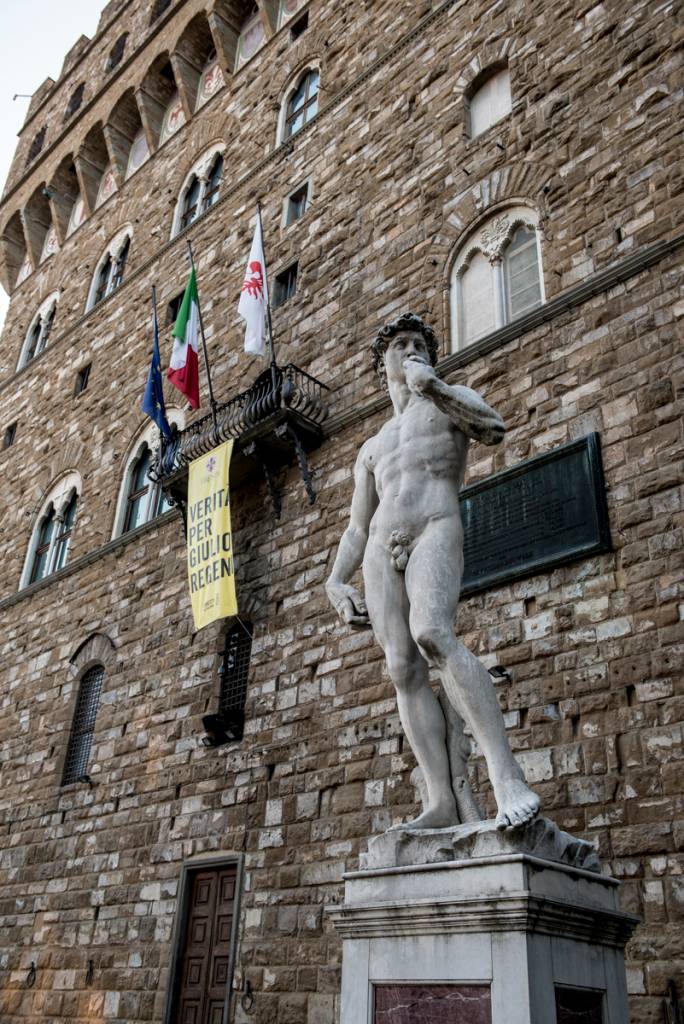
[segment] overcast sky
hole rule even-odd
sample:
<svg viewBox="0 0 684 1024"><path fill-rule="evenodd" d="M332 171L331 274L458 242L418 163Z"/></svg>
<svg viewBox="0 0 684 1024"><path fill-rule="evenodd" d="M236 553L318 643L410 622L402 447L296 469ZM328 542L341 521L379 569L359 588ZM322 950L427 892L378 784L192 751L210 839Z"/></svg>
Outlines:
<svg viewBox="0 0 684 1024"><path fill-rule="evenodd" d="M3 6L3 30L0 45L0 188L4 185L17 141L17 134L24 120L30 100L26 98L13 99L14 94L31 94L47 77L58 78L65 55L82 33L92 38L95 32L101 11L105 5L105 0L60 0L57 4L52 0L8 0ZM0 328L4 321L8 302L7 297L0 285Z"/></svg>

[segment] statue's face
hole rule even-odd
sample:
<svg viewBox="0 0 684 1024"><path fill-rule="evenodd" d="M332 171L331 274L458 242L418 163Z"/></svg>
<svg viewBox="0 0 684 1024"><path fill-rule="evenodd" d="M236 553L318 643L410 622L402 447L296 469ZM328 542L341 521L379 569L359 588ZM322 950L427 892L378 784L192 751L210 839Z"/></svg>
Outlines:
<svg viewBox="0 0 684 1024"><path fill-rule="evenodd" d="M392 339L385 352L384 358L387 381L403 382L405 379L404 362L409 356L430 365L429 353L422 333L411 331L406 331L398 334Z"/></svg>

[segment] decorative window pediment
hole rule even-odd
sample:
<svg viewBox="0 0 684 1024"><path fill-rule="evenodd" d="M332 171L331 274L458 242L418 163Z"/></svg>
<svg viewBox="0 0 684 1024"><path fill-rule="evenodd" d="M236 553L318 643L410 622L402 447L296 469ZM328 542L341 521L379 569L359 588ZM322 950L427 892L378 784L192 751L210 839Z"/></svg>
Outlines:
<svg viewBox="0 0 684 1024"><path fill-rule="evenodd" d="M454 347L461 349L537 307L544 301L544 295L537 213L532 208L517 206L496 213L471 235L460 248L453 266L451 278L451 319Z"/></svg>

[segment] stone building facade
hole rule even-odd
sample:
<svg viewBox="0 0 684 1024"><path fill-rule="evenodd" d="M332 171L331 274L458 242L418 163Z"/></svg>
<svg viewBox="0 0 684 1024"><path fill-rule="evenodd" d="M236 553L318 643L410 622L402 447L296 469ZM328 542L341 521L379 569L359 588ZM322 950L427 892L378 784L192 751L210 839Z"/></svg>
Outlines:
<svg viewBox="0 0 684 1024"><path fill-rule="evenodd" d="M507 422L507 440L496 450L473 446L469 483L595 431L600 436L613 550L487 589L462 602L458 632L487 663L507 670L496 684L514 749L550 818L596 844L606 868L622 881L622 906L643 919L627 951L634 1024L662 1022L669 979L682 982L684 897L682 581L681 265L681 27L674 2L465 4L464 0L281 0L110 0L93 39L79 39L59 75L34 94L0 206L0 275L12 298L0 349L2 496L0 500L0 1019L8 1024L222 1020L222 1009L178 1011L186 942L180 880L230 877L234 929L226 940L219 981L232 974L233 995L225 1021L329 1024L338 1014L341 946L326 915L371 835L415 812L414 765L372 634L342 629L321 588L346 519L356 449L389 413L367 353L378 326L407 308L427 316L441 338L440 373L479 390ZM324 442L309 456L317 500L309 505L294 461L280 473L283 513L276 522L258 474L232 491L240 612L253 626L243 740L204 746L202 716L216 711L227 622L193 630L180 515L146 490L146 511L127 512L149 425L139 409L151 354L150 289L156 283L165 366L170 350L169 307L187 281L186 240L192 240L215 389L222 402L245 388L264 367L244 354L237 302L260 198L271 279L298 265L274 317L279 363L293 362L330 388ZM86 769L69 782L74 716L86 677L100 688ZM484 805L492 811L484 764L475 751L471 777ZM515 291L512 255L520 247L532 298ZM194 418L167 387L167 403L180 427ZM220 182L212 194L211 172L221 154Z"/></svg>

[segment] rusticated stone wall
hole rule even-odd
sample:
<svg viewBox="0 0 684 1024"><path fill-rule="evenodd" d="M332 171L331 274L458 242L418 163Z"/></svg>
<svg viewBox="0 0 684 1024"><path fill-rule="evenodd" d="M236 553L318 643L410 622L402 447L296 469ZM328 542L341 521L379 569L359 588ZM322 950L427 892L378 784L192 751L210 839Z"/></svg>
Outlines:
<svg viewBox="0 0 684 1024"><path fill-rule="evenodd" d="M475 596L459 609L458 632L487 663L505 665L512 678L497 685L514 749L553 820L596 843L606 867L623 881L622 905L644 919L627 951L634 1023L660 1023L667 978L682 979L684 833L681 644L682 574L681 251L676 234L681 191L677 31L672 4L496 5L311 2L309 30L293 45L285 28L14 292L1 346L3 422L18 421L17 442L0 455L4 485L0 505L0 1020L9 1022L162 1021L180 867L187 858L215 850L245 855L236 986L250 980L256 998L252 1016L235 1007L236 1023L327 1024L337 1018L340 947L323 909L341 898L341 873L354 868L369 836L415 812L411 755L399 725L392 690L370 632L352 633L338 625L321 588L346 519L357 446L385 419L366 349L380 323L405 307L429 315L450 353L447 282L453 248L475 219L504 199L527 200L542 214L544 283L554 316L444 364L448 378L477 387L503 415L510 432L499 450L472 448L470 482L594 430L600 433L614 551ZM200 744L202 715L216 709L221 628L193 633L180 522L175 512L110 545L122 466L143 420L138 406L149 359L149 289L156 280L162 309L186 280L185 236L193 240L217 395L230 398L259 372L244 355L236 305L258 197L262 197L271 272L299 259L298 292L274 317L281 363L291 360L331 386L329 436L311 459L318 499L310 509L295 467L283 474L284 516L274 524L258 477L233 494L240 599L255 626L244 741L211 751ZM105 54L125 28L137 42L129 63L22 180L24 137L0 210L3 225L163 51L171 49L200 4L187 0L148 35L146 5L136 0L122 8L45 101L44 115L55 119L80 74L95 82ZM24 593L16 592L37 508L53 479L76 468L85 482L66 570ZM59 786L77 687L73 660L92 636L107 668L87 784ZM228 144L221 202L174 242L168 243L177 191L196 157L216 139ZM478 68L507 56L514 99L512 114L475 141L464 136L464 93ZM290 146L275 149L276 102L295 70L321 60L322 113ZM135 228L126 280L117 292L84 317L91 275L108 239L126 222ZM62 293L49 347L15 375L26 328L41 300L59 287ZM313 205L297 225L280 229L282 199L308 175L313 179ZM472 781L491 812L484 764L475 752ZM73 398L76 369L92 360L89 389Z"/></svg>

